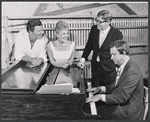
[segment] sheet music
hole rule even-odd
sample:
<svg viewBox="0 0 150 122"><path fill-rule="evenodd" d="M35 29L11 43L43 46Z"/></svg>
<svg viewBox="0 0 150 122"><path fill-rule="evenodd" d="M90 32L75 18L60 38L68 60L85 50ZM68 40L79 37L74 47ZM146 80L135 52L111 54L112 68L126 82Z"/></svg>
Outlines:
<svg viewBox="0 0 150 122"><path fill-rule="evenodd" d="M67 94L74 93L78 93L81 91L77 88L73 88L73 85L70 83L63 83L61 84L47 85L48 84L43 85L37 92L37 93L42 94Z"/></svg>

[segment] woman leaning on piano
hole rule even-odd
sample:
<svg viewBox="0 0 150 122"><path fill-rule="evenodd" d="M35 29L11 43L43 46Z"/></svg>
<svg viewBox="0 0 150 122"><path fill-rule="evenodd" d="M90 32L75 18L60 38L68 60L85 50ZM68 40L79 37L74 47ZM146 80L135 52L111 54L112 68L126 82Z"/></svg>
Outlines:
<svg viewBox="0 0 150 122"><path fill-rule="evenodd" d="M59 75L58 75L56 83L66 83L71 82L71 84L75 85L73 81L70 78L75 79L75 77L76 76L72 75L73 71L71 71L70 66L72 65L74 57L75 49L75 42L69 40L69 27L67 23L63 21L58 21L56 24L55 29L56 39L52 41L49 42L47 46L47 51L49 59L51 63L54 67L54 68L58 67L60 68ZM55 76L57 75L53 75L57 73L57 70L51 70L53 71L49 73L49 77L47 79L47 84L53 84L51 83L55 80ZM65 82L64 80L65 78Z"/></svg>

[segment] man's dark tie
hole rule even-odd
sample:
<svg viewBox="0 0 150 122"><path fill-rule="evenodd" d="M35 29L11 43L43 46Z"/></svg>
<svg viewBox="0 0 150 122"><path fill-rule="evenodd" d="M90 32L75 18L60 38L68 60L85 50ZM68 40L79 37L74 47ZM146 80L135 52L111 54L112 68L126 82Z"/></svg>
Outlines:
<svg viewBox="0 0 150 122"><path fill-rule="evenodd" d="M117 71L117 73L115 81L115 86L116 86L119 80L120 76L121 68L118 68Z"/></svg>

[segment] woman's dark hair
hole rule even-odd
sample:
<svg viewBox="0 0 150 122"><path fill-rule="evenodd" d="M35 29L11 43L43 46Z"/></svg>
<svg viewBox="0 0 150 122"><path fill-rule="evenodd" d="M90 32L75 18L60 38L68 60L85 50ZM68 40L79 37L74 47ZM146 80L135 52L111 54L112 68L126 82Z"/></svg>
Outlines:
<svg viewBox="0 0 150 122"><path fill-rule="evenodd" d="M27 28L26 26L27 32L32 31L33 32L34 31L34 27L37 26L41 26L42 24L42 22L38 19L30 19L27 24Z"/></svg>

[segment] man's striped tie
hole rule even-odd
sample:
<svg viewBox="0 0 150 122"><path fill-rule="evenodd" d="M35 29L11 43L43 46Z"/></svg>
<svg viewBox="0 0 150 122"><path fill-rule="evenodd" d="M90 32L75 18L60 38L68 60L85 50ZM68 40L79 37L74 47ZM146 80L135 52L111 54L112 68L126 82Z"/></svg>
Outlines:
<svg viewBox="0 0 150 122"><path fill-rule="evenodd" d="M118 68L117 71L117 73L115 81L115 86L116 86L119 80L120 76L121 68Z"/></svg>

